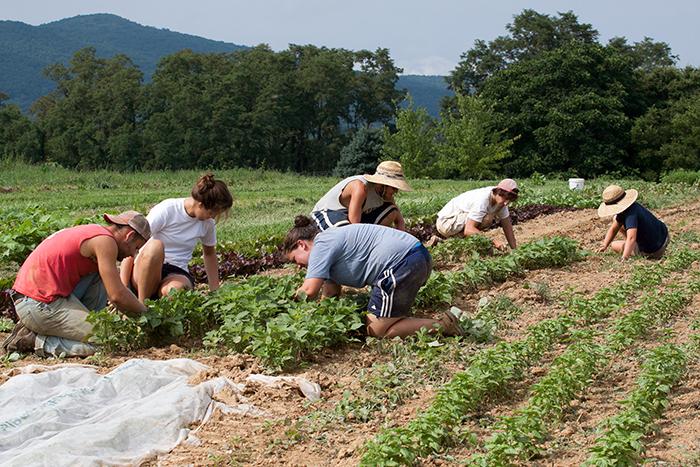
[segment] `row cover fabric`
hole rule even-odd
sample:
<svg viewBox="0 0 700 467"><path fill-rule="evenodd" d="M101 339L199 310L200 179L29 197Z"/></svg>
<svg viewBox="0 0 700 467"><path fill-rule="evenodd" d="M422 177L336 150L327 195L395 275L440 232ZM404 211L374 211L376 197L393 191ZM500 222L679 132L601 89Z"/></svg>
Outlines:
<svg viewBox="0 0 700 467"><path fill-rule="evenodd" d="M220 376L194 385L187 384L189 378L209 368L191 359L176 359L164 361L132 359L105 375L98 374L95 368L83 365L62 365L58 368L35 374L19 374L0 386L0 465L49 466L137 465L159 454L168 452L188 437L191 424L205 422L217 406L226 413L236 412L259 416L265 413L244 403L237 407L225 406L213 398L216 393L227 387L239 395L244 387Z"/></svg>

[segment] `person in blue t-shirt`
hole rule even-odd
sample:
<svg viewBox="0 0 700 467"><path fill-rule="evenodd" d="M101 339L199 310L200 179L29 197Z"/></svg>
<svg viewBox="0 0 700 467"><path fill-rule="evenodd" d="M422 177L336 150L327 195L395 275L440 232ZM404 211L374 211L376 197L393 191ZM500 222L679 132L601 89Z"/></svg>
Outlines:
<svg viewBox="0 0 700 467"><path fill-rule="evenodd" d="M602 193L603 202L598 209L598 214L601 218L613 216L613 220L598 251L604 252L610 245L615 252L622 254L622 261L634 255L640 255L653 259L660 259L664 254L670 239L667 226L642 205L636 202L639 193L635 189L623 190L619 185L610 185ZM622 233L624 240L613 241L618 232Z"/></svg>
<svg viewBox="0 0 700 467"><path fill-rule="evenodd" d="M366 321L368 335L375 337L404 337L415 333L422 328L441 331L444 335L462 335L463 331L457 318L447 310L439 320L410 317L410 309L414 302L419 288L425 284L432 270L432 259L426 248L413 236L397 229L371 224L352 224L320 231L312 219L302 215L296 217L294 227L288 232L283 245L283 250L288 260L307 268L305 280L295 295L316 298L322 290L324 296L338 296L342 285L358 288L372 286Z"/></svg>

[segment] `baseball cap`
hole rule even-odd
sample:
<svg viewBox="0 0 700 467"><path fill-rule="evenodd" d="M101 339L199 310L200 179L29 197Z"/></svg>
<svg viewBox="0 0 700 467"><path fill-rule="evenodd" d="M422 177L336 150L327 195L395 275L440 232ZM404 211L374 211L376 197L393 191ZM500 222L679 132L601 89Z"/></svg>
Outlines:
<svg viewBox="0 0 700 467"><path fill-rule="evenodd" d="M497 186L500 189L514 194L517 195L519 191L517 184L513 179L504 179L499 182Z"/></svg>
<svg viewBox="0 0 700 467"><path fill-rule="evenodd" d="M149 240L151 236L151 231L149 223L145 216L136 211L130 210L121 213L117 215L104 214L103 217L105 221L111 224L130 226L133 229L146 240Z"/></svg>

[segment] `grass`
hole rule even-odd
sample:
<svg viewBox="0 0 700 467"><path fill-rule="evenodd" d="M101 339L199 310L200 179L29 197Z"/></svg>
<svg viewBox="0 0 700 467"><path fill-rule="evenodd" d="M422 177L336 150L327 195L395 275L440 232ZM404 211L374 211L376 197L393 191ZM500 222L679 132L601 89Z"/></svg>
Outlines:
<svg viewBox="0 0 700 467"><path fill-rule="evenodd" d="M155 204L166 198L188 196L192 186L203 171L171 171L123 173L108 171L77 172L48 164L30 165L14 162L0 161L0 186L10 191L0 194L0 212L38 206L71 219L95 216L107 211L112 212L135 208L145 213ZM215 171L215 175L228 183L235 197L230 217L218 227L219 239L223 241L245 241L284 233L291 226L293 215L310 212L315 202L338 180L330 177L316 177L270 171L241 169ZM443 205L453 197L467 190L496 183L493 181L427 180L410 180L415 191L399 194L398 202L406 218L433 217ZM600 192L611 180L602 179L587 181L584 192L570 192L566 180L544 180L537 178L519 180L522 190L521 204L540 202L551 204L571 204L587 207L597 206ZM690 197L700 195L700 186L685 186L682 191L675 186L628 180L614 181L626 187L636 187L640 192L640 201L652 209L678 203Z"/></svg>

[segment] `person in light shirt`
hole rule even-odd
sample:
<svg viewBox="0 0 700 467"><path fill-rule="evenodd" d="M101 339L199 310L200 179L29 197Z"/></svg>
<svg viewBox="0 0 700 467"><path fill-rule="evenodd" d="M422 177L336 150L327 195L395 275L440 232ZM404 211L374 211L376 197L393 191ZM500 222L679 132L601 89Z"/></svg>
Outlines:
<svg viewBox="0 0 700 467"><path fill-rule="evenodd" d="M517 199L519 190L516 182L511 179L504 179L496 185L472 190L463 193L449 201L438 213L436 224L438 232L445 237L462 236L467 237L481 232L488 229L496 222L500 223L507 241L511 249L515 249L517 245L508 208L509 204ZM506 247L500 240L492 239L494 247L501 250Z"/></svg>
<svg viewBox="0 0 700 467"><path fill-rule="evenodd" d="M334 227L360 223L381 225L393 227L399 230L406 230L404 219L395 201L395 195L400 191L413 191L404 176L401 164L394 161L384 161L378 165L374 174L358 175L346 178L335 185L317 202L311 213L311 217L321 231Z"/></svg>
<svg viewBox="0 0 700 467"><path fill-rule="evenodd" d="M226 215L232 206L233 199L226 184L220 180L215 180L213 174L205 174L193 186L190 197L167 199L154 206L149 212L147 217L152 230L152 237L141 250L136 259L123 261L120 274L123 283L135 290L140 301L165 296L173 289L192 289L195 281L189 272L188 266L197 243L201 241L203 248L203 259L209 287L212 292L219 288L218 262L216 252L216 219Z"/></svg>
<svg viewBox="0 0 700 467"><path fill-rule="evenodd" d="M405 232L384 226L369 224L354 224L320 231L310 217L297 215L294 226L288 233L282 246L288 260L307 269L305 280L296 293L297 298L304 296L314 298L321 294L325 296L336 296L340 294L342 285L358 288L372 286L366 317L366 327L368 335L380 338L403 337L414 334L422 329L450 336L464 335L458 319L449 311L444 312L440 319L412 317L410 311L419 289L427 282L432 270L432 260L430 254L417 238Z"/></svg>

